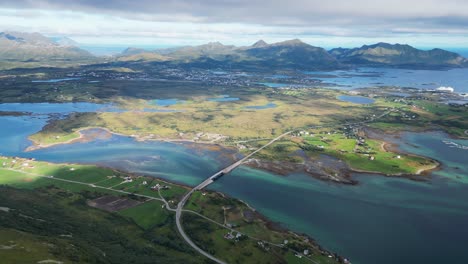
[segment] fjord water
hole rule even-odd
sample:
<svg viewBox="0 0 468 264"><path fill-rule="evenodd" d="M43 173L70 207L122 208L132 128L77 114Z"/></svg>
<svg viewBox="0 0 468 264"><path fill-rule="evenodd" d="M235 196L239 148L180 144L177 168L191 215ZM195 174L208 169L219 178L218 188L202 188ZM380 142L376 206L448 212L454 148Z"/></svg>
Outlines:
<svg viewBox="0 0 468 264"><path fill-rule="evenodd" d="M433 173L426 182L417 182L406 179L392 178L369 174L353 175L360 183L356 186L347 186L319 181L301 174L296 174L285 177L273 176L267 173L245 168L235 171L231 177L223 177L215 185L216 189L246 201L273 220L285 224L293 230L311 235L322 245L352 259L353 263L367 264L380 263L468 263L468 254L465 249L468 242L468 188L467 182L468 169L466 165L467 150L452 148L441 142L446 136L440 133L430 133L422 134L406 133L401 140L410 144L403 144L403 149L418 149L417 153L436 158L444 164L441 170ZM468 140L460 141L467 146Z"/></svg>
<svg viewBox="0 0 468 264"><path fill-rule="evenodd" d="M245 201L274 221L280 222L295 231L307 233L328 249L348 257L356 264L390 263L468 263L466 248L468 241L468 169L466 164L467 150L444 143L443 140L452 141L443 133L405 133L399 141L402 149L435 158L444 164L441 170L433 173L428 181L422 182L372 175L354 175L361 183L356 186L342 185L320 181L303 174L281 176L245 167L241 167L217 181L211 188ZM32 116L0 116L0 155L31 157L45 161L93 163L110 166L138 173L151 175L194 186L230 162L228 157L235 153L228 150L213 150L192 145L161 142L138 142L129 137L117 136L95 140L91 142L57 146L31 152L22 151L29 145L27 136L40 130L48 119L48 115L40 114ZM468 140L457 140L456 143L468 146Z"/></svg>
<svg viewBox="0 0 468 264"><path fill-rule="evenodd" d="M447 70L415 70L384 68L358 68L349 70L340 70L328 72L306 72L311 75L311 79L315 79L321 81L323 86L334 87L342 89L352 89L364 87L386 86L409 87L424 89L433 89L442 86L450 86L454 88L457 93L468 93L468 68L453 69ZM316 77L321 75L326 75L326 77Z"/></svg>
<svg viewBox="0 0 468 264"><path fill-rule="evenodd" d="M336 98L340 100L357 104L371 104L375 102L376 101L370 98L359 96L355 96L341 95Z"/></svg>

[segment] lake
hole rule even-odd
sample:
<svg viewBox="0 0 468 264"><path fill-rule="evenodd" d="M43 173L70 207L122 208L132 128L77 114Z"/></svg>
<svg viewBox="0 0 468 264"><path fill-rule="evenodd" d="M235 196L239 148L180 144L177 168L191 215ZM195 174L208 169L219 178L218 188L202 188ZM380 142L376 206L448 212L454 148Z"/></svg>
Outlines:
<svg viewBox="0 0 468 264"><path fill-rule="evenodd" d="M151 103L158 106L164 106L164 107L173 105L185 102L177 99L154 99L156 100L152 100Z"/></svg>
<svg viewBox="0 0 468 264"><path fill-rule="evenodd" d="M375 102L375 100L367 97L357 96L355 96L341 95L336 98L342 101L349 102L357 104L371 104Z"/></svg>
<svg viewBox="0 0 468 264"><path fill-rule="evenodd" d="M248 109L260 110L267 109L276 108L278 106L275 104L270 102L264 105L248 106L243 107L246 109Z"/></svg>
<svg viewBox="0 0 468 264"><path fill-rule="evenodd" d="M228 102L237 101L241 99L236 97L231 97L228 95L220 95L222 96L211 98L206 99L209 101L216 102Z"/></svg>
<svg viewBox="0 0 468 264"><path fill-rule="evenodd" d="M111 104L99 104L83 102L79 102L75 103L0 103L0 111L30 112L37 114L67 114L71 112L88 112L111 111L118 111L118 108Z"/></svg>
<svg viewBox="0 0 468 264"><path fill-rule="evenodd" d="M404 133L400 139L393 139L405 150L434 158L445 163L441 170L433 173L427 182L422 182L364 174L355 175L361 184L353 186L324 182L303 174L281 176L243 166L216 181L210 188L245 201L272 220L279 222L295 231L308 234L328 249L350 258L354 264L361 264L468 263L468 254L466 250L468 239L468 170L466 163L467 149L453 147L445 142L449 140L468 147L468 140L453 140L443 133L433 132L429 133ZM30 145L27 136L40 130L49 118L49 111L30 105L29 113L38 110L35 116L0 116L0 123L4 129L0 130L0 155L28 157L55 162L74 162L100 164L133 172L156 176L172 181L194 186L229 163L229 156L236 154L231 150L214 151L192 145L163 142L137 142L133 138L115 135L90 142L56 146L31 152L24 152L25 148ZM72 105L63 104L61 109L73 109Z"/></svg>

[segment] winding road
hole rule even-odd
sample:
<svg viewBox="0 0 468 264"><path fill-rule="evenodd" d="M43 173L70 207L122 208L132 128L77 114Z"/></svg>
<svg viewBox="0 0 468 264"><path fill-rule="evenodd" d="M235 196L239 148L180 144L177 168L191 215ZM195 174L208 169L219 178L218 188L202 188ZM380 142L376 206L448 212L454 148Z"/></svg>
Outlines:
<svg viewBox="0 0 468 264"><path fill-rule="evenodd" d="M211 176L201 183L195 187L191 189L188 193L184 195L180 202L178 203L176 211L176 222L177 228L179 232L185 241L194 249L201 254L205 256L215 262L222 264L227 263L213 256L201 249L188 237L183 228L181 220L183 209L187 201L194 192L198 190L201 190L211 184L217 179L222 176L230 172L239 166L251 157L260 151L269 146L275 142L288 135L294 131L289 131L275 138L265 145L259 148L251 153L240 160L227 167Z"/></svg>
<svg viewBox="0 0 468 264"><path fill-rule="evenodd" d="M260 151L271 145L277 141L299 129L295 129L282 134L275 138L270 141L270 142L254 151L240 160L214 174L198 185L190 190L187 194L186 193L178 204L176 210L176 222L177 228L179 232L185 241L194 249L201 254L205 256L215 262L221 264L225 264L227 263L217 258L206 252L197 246L184 231L181 220L182 213L184 210L183 208L190 197L195 191L204 189L205 188L224 175L229 173L233 170L239 166L251 157ZM351 123L346 123L341 125L347 126L354 125L360 125L372 122L385 116L394 110L390 110L385 112L378 116L371 116L368 120ZM313 127L307 127L310 128L324 128L329 126L315 126ZM336 127L336 124L332 125Z"/></svg>

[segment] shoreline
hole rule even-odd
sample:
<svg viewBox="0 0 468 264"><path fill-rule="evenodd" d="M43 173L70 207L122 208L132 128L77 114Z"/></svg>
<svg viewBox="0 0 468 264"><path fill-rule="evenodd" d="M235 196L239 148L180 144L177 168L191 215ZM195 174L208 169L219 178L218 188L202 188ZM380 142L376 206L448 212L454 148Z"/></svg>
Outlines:
<svg viewBox="0 0 468 264"><path fill-rule="evenodd" d="M352 178L352 173L372 174L376 174L388 177L403 177L412 180L425 180L417 176L427 175L434 171L438 170L442 164L436 160L425 157L436 164L427 168L420 168L414 173L402 173L390 174L381 172L361 170L353 168L347 164L345 169L341 170L342 176L334 175L327 173L313 172L308 169L307 162L287 164L283 162L278 163L274 161L270 161L254 159L248 160L245 165L252 168L262 170L284 176L299 171L320 180L335 182L341 184L348 184L355 185L359 183ZM187 139L155 138L149 138L145 136L129 135L111 131L110 129L103 127L83 127L74 132L79 134L79 137L62 142L52 143L44 145L39 144L27 137L34 144L25 149L25 152L33 151L52 147L60 145L74 144L84 140L85 136L82 132L88 130L95 129L99 129L113 135L132 138L137 141L142 142L148 141L165 142L177 144L178 143L196 145L209 145L228 148L233 146L226 146L215 142L205 141L198 141ZM369 138L375 139L383 141L381 145L382 150L388 152L400 152L410 156L419 157L423 157L402 151L393 143L388 141L387 137L400 137L402 133L408 131L396 131L377 136L377 131L384 131L366 126L364 131ZM426 129L420 132L440 131ZM240 149L235 148L238 153ZM191 146L192 149L198 146ZM94 140L93 137L90 141Z"/></svg>
<svg viewBox="0 0 468 264"><path fill-rule="evenodd" d="M315 239L311 236L304 233L293 231L284 224L270 219L255 208L243 200L213 189L206 189L201 192L209 192L218 194L228 200L234 200L240 202L252 211L260 221L263 221L265 225L270 232L275 232L285 234L289 233L308 241L314 248L320 251L320 254L324 255L333 256L339 259L344 257L335 252L330 251L326 249ZM61 165L72 166L77 165L92 166L103 169L108 169L118 174L128 175L128 176L137 178L141 177L151 179L155 179L161 182L176 186L184 189L189 192L194 187L183 183L168 180L160 177L142 173L137 173L121 169L114 168L110 166L92 163L78 163L66 162L60 163L45 161L36 161L48 165ZM15 157L4 156L0 156L0 158L13 158ZM272 242L266 240L266 243L273 244ZM29 159L27 158L18 157L21 159ZM226 228L231 229L230 227L225 226ZM257 237L253 239L260 240Z"/></svg>
<svg viewBox="0 0 468 264"><path fill-rule="evenodd" d="M78 133L79 137L75 138L62 142L43 144L39 143L33 139L29 135L27 139L31 141L32 145L26 148L24 152L28 152L37 150L44 149L56 146L61 145L73 144L79 142L85 138L82 132L83 131L94 129L98 129L103 130L110 134L119 136L132 138L137 141L141 142L150 141L154 141L174 143L191 143L196 144L217 145L221 145L217 143L212 141L197 141L189 139L183 139L161 138L149 138L146 136L131 135L127 135L122 133L114 132L107 128L103 127L85 127L77 130L71 133Z"/></svg>

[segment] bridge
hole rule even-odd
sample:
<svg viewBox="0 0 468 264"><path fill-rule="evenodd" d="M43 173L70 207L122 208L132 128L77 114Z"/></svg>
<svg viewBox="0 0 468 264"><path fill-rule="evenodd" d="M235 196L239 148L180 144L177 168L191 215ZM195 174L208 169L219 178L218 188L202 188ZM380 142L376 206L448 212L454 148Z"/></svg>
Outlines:
<svg viewBox="0 0 468 264"><path fill-rule="evenodd" d="M176 210L176 224L179 232L186 242L194 249L201 254L205 256L215 262L221 264L226 264L224 261L220 260L199 248L187 235L183 229L181 221L181 217L183 208L185 204L190 197L195 191L204 189L205 188L223 176L229 173L236 168L249 159L254 155L284 137L292 133L294 131L289 131L271 140L270 142L254 151L240 160L221 170L217 172L189 191L181 200L178 204ZM345 126L350 125L361 125L369 123L381 118L385 116L394 111L395 110L390 110L385 112L378 116L374 116L367 120L363 121L353 122L341 124ZM337 125L322 126L312 126L308 128L322 128L335 126Z"/></svg>
<svg viewBox="0 0 468 264"><path fill-rule="evenodd" d="M249 159L254 155L265 148L289 134L294 131L289 131L275 138L265 145L259 148L251 153L240 160L221 170L217 172L189 191L181 200L178 204L176 210L176 222L177 228L179 232L186 242L194 249L201 254L205 256L215 262L221 264L226 264L221 260L220 260L201 249L189 238L183 229L181 221L182 211L187 201L190 197L195 191L204 189L218 179L225 175L229 173L236 168Z"/></svg>

